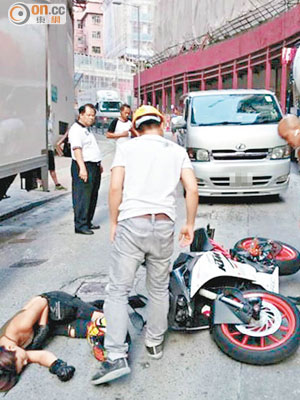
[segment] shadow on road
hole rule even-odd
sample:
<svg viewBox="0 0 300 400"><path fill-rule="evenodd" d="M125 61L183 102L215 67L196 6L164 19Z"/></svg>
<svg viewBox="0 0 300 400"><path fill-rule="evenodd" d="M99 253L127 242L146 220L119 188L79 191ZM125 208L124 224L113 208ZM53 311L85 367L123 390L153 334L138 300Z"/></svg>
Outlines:
<svg viewBox="0 0 300 400"><path fill-rule="evenodd" d="M223 204L231 205L252 204L269 204L282 203L286 201L278 195L271 195L269 196L264 196L230 197L204 197L200 196L199 199L199 204L213 205L216 204L222 205Z"/></svg>

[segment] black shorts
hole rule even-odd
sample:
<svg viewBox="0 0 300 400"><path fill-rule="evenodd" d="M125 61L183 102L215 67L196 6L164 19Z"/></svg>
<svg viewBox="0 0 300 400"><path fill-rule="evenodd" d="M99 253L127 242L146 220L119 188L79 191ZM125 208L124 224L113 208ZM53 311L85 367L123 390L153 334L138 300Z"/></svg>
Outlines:
<svg viewBox="0 0 300 400"><path fill-rule="evenodd" d="M55 169L55 168L54 151L52 150L48 150L48 170L50 171L54 171Z"/></svg>
<svg viewBox="0 0 300 400"><path fill-rule="evenodd" d="M62 323L78 319L86 320L90 320L92 315L94 311L99 311L99 309L81 300L80 298L61 291L53 291L51 292L44 293L39 296L47 299L49 308L49 321Z"/></svg>

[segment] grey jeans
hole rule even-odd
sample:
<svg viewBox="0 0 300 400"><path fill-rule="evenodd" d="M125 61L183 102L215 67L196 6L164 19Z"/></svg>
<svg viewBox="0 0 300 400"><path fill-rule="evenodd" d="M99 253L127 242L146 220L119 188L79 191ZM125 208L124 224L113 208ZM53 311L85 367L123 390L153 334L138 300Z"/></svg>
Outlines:
<svg viewBox="0 0 300 400"><path fill-rule="evenodd" d="M114 360L122 357L126 357L128 346L125 342L127 332L128 318L127 306L128 302L128 296L132 288L136 272L142 262L146 260L146 283L149 299L145 342L147 346L157 345L163 342L164 334L168 327L167 318L169 307L169 271L170 259L173 251L174 233L174 222L170 220L157 220L138 217L118 222L115 239L112 245L111 262L107 297L104 304L104 310L107 326L104 345L109 359Z"/></svg>

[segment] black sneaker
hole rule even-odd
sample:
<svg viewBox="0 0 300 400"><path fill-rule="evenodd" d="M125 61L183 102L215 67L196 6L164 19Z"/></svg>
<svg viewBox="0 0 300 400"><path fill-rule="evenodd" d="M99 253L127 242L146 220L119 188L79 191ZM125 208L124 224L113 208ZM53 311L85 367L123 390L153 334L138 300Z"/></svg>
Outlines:
<svg viewBox="0 0 300 400"><path fill-rule="evenodd" d="M147 353L151 358L156 359L160 359L163 355L163 345L162 343L156 346L146 346Z"/></svg>
<svg viewBox="0 0 300 400"><path fill-rule="evenodd" d="M128 360L124 357L125 358L120 358L113 361L109 360L106 361L102 363L97 373L93 376L91 381L95 385L101 384L118 378L125 375L130 374L131 370L128 365Z"/></svg>

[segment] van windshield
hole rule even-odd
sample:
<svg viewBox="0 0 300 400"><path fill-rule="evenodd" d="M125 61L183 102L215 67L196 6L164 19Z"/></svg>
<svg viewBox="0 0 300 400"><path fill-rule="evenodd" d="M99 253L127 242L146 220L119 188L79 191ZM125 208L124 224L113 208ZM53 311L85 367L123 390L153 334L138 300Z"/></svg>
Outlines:
<svg viewBox="0 0 300 400"><path fill-rule="evenodd" d="M118 101L101 101L99 104L100 108L99 106L100 111L115 112L121 111L120 110L121 103Z"/></svg>
<svg viewBox="0 0 300 400"><path fill-rule="evenodd" d="M206 95L192 98L191 111L191 124L199 126L212 125L241 125L260 124L275 123L279 122L282 117L278 106L273 95L267 94L218 94L216 95Z"/></svg>

